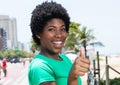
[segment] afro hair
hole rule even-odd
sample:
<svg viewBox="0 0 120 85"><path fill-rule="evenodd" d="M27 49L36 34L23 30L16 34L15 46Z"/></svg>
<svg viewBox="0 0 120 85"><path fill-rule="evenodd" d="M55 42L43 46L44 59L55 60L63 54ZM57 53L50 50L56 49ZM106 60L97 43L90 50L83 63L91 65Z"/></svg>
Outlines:
<svg viewBox="0 0 120 85"><path fill-rule="evenodd" d="M70 31L69 30L70 18L68 14L66 9L64 7L63 8L61 4L57 4L57 3L52 1L50 2L46 1L41 4L36 6L37 7L33 10L32 14L31 21L30 25L33 39L37 45L40 45L40 40L35 36L38 34L42 32L44 28L44 27L49 20L55 18L59 18L63 20L65 24L66 28L66 32Z"/></svg>

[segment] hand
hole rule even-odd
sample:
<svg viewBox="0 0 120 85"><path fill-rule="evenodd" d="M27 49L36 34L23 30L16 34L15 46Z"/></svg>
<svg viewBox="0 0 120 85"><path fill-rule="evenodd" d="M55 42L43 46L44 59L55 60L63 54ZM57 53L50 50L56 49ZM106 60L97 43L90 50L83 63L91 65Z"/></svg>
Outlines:
<svg viewBox="0 0 120 85"><path fill-rule="evenodd" d="M78 76L82 76L85 75L86 72L88 72L90 66L90 62L89 59L85 58L85 52L83 47L81 48L80 49L80 54L75 60L71 69L69 76L71 79L75 79L76 78L77 80Z"/></svg>

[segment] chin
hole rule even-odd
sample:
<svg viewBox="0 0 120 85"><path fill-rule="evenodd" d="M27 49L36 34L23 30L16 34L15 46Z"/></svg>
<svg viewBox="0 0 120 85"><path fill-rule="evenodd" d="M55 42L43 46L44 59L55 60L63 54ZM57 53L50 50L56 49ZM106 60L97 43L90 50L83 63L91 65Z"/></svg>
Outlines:
<svg viewBox="0 0 120 85"><path fill-rule="evenodd" d="M62 50L61 49L57 50L59 49L53 51L56 53L57 55L57 53L61 53Z"/></svg>

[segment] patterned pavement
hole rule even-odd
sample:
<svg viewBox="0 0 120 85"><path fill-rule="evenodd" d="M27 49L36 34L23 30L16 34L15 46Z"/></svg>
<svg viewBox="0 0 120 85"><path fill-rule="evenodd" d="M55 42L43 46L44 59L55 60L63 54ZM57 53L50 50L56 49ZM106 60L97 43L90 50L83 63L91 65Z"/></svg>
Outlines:
<svg viewBox="0 0 120 85"><path fill-rule="evenodd" d="M7 68L8 72L7 77L4 77L3 75L3 71L1 75L0 85L28 85L27 73L28 69L29 61L28 63L27 61L25 66L23 66L23 63L18 63L14 64L8 63L8 67Z"/></svg>

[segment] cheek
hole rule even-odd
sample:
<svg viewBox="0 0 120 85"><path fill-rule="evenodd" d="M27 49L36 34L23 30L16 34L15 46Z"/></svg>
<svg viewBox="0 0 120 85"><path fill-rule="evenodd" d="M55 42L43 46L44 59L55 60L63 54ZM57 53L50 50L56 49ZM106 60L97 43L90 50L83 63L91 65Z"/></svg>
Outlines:
<svg viewBox="0 0 120 85"><path fill-rule="evenodd" d="M64 37L67 38L68 37L68 33L64 34Z"/></svg>

